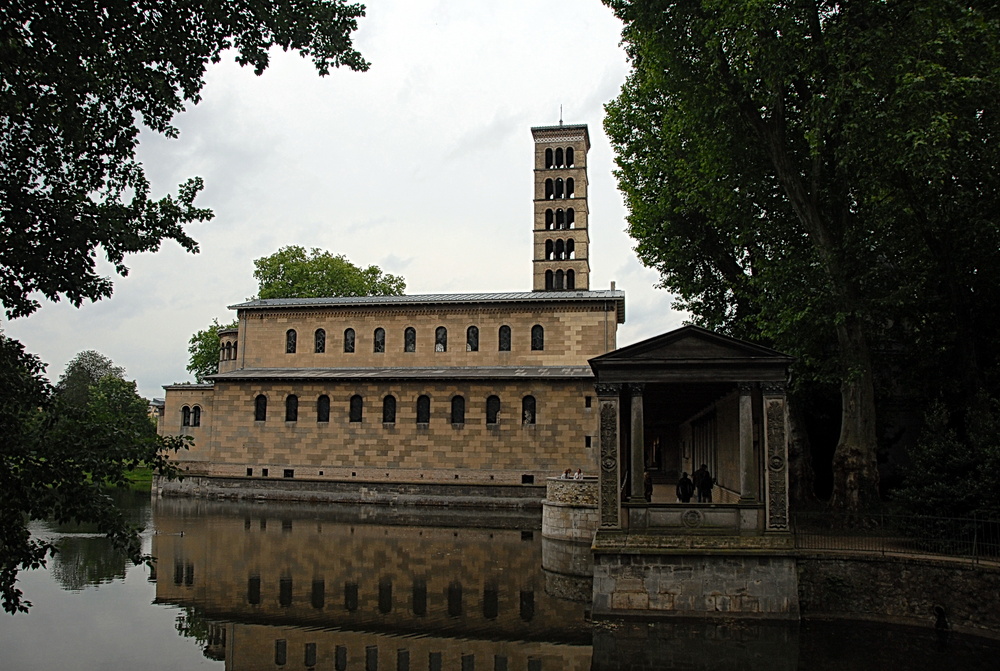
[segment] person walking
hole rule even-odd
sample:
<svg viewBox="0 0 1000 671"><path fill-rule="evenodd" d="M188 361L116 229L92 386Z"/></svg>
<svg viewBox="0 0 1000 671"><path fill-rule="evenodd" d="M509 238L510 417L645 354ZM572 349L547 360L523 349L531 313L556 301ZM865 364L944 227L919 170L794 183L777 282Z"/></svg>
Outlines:
<svg viewBox="0 0 1000 671"><path fill-rule="evenodd" d="M678 501L684 503L689 503L695 491L695 487L693 481L688 476L687 472L683 472L681 479L677 482L676 491Z"/></svg>
<svg viewBox="0 0 1000 671"><path fill-rule="evenodd" d="M714 486L715 480L710 473L706 464L702 464L700 468L693 474L693 483L697 492L697 501L700 503L708 503L712 502L712 490Z"/></svg>

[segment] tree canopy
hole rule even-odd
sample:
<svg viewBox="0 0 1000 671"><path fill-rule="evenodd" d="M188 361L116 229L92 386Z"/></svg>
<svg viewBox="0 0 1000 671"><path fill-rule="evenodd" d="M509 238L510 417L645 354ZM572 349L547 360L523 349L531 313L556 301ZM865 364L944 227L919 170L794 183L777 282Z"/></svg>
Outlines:
<svg viewBox="0 0 1000 671"><path fill-rule="evenodd" d="M405 280L401 277L385 273L378 267L373 265L364 268L354 265L343 255L334 255L328 251L315 248L308 251L302 246L287 246L270 255L254 260L254 276L259 282L258 297L262 299L283 298L309 298L345 296L402 295L405 290Z"/></svg>
<svg viewBox="0 0 1000 671"><path fill-rule="evenodd" d="M189 339L189 362L186 369L195 376L196 382L202 383L205 377L218 372L218 365L221 355L219 334L221 330L238 327L238 322L234 321L225 325L220 325L217 319L213 319L212 325L205 329L197 332Z"/></svg>
<svg viewBox="0 0 1000 671"><path fill-rule="evenodd" d="M34 292L54 301L64 297L76 305L112 295L112 280L97 273L96 260L99 250L122 276L127 273L126 255L157 249L163 240L172 239L194 253L198 244L184 232L184 225L211 218L211 211L193 206L203 182L195 177L182 184L176 194L153 200L142 165L135 158L140 126L173 138L179 133L170 121L186 104L199 102L207 66L234 48L236 61L261 73L268 67L270 47L293 49L312 59L321 76L340 65L363 71L369 67L350 42L364 6L339 0L259 3L246 1L133 3L114 0L85 0L81 2L11 2L0 4L0 165L4 166L0 187L0 301L10 318L27 315L39 308Z"/></svg>
<svg viewBox="0 0 1000 671"><path fill-rule="evenodd" d="M91 390L96 383L105 377L109 376L124 380L125 368L115 365L111 359L94 350L87 350L79 353L68 362L64 371L55 386L55 390L64 402L71 405L82 406L88 402Z"/></svg>
<svg viewBox="0 0 1000 671"><path fill-rule="evenodd" d="M637 241L640 260L660 271L662 282L699 324L761 341L797 356L795 385L829 381L841 387L841 432L834 458L834 504L855 510L877 497L878 400L888 394L918 396L923 402L948 393L965 398L997 371L997 328L992 318L1000 287L999 202L1000 117L995 106L1000 87L1000 12L995 5L937 0L903 3L825 1L787 4L685 0L604 0L624 22L624 42L634 68L619 97L608 105L607 129L617 154L617 175L629 208L628 231Z"/></svg>

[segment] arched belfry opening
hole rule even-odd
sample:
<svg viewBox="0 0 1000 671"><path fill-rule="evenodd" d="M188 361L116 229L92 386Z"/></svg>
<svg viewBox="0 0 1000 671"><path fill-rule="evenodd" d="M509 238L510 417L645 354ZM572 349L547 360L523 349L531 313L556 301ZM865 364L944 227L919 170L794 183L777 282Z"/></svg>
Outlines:
<svg viewBox="0 0 1000 671"><path fill-rule="evenodd" d="M589 291L589 253L590 245L588 223L587 182L587 153L590 147L589 133L587 125L561 125L535 127L531 129L535 147L533 276L532 287L534 291ZM559 231L558 239L551 234L553 230Z"/></svg>

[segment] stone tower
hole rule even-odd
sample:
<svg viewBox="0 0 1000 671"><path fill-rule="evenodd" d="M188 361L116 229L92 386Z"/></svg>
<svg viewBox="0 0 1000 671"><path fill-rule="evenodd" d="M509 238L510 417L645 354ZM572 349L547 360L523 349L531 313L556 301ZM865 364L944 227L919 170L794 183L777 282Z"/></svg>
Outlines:
<svg viewBox="0 0 1000 671"><path fill-rule="evenodd" d="M531 128L535 147L534 162L534 229L533 291L589 290L589 248L586 159L590 144L587 125L560 125Z"/></svg>

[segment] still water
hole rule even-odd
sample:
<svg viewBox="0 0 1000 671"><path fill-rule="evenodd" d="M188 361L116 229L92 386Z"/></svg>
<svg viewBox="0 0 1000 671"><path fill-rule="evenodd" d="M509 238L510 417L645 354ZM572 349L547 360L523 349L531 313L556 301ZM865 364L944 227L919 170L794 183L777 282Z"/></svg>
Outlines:
<svg viewBox="0 0 1000 671"><path fill-rule="evenodd" d="M920 671L950 667L968 670L999 668L1000 643L956 636L940 637L932 629L908 629L861 623L809 623L798 625L615 622L591 623L588 609L585 550L541 539L539 515L273 503L261 504L168 499L150 502L148 495L133 495L123 498L136 522L145 526L145 548L159 558L155 569L131 566L100 537L85 530L38 524L35 533L58 539L61 551L45 570L22 573L21 588L34 605L28 615L0 615L0 669L105 669L352 670L571 671L587 669L767 670L833 670L881 668Z"/></svg>

